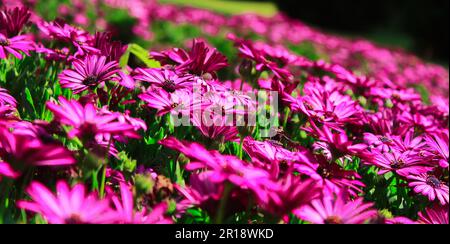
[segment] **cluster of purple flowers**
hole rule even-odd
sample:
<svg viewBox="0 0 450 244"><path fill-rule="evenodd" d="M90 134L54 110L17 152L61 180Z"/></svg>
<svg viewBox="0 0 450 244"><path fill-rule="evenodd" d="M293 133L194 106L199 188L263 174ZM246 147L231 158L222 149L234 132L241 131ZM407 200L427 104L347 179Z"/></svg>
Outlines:
<svg viewBox="0 0 450 244"><path fill-rule="evenodd" d="M9 91L0 87L0 183L33 177L27 188L28 200L16 199L16 207L41 215L49 223L179 223L190 209L200 208L219 224L231 218L243 218L240 222L259 223L257 215L278 223L288 223L298 220L316 224L411 223L448 224L449 197L448 178L449 158L448 99L442 92L448 91L448 70L436 65L428 64L409 54L379 47L365 40L350 40L323 33L297 21L278 15L270 19L250 14L228 17L204 10L157 4L152 1L92 1L98 13L95 25L100 29L108 26L100 6L124 9L137 21L132 31L143 38L151 38L151 25L155 20L199 25L205 33L217 35L227 31L226 41L232 42L238 55L233 62L202 38L194 39L188 48L171 48L147 53L160 67L122 65L121 60L128 46L114 40L109 32L92 33L61 20L46 21L24 6L33 6L25 0L20 7L0 9L0 62L26 58L42 58L49 63L57 63L62 70L54 81L71 94L49 99L44 106L53 117L46 121L40 120L28 121L21 118L18 103ZM166 131L157 146L177 155L160 164L176 162L185 170L183 179L172 182L163 175L167 172L141 167L127 171L109 162L122 160L132 140L144 143L153 126L166 127L153 121L170 123L170 116L178 117L188 115L192 133L177 134ZM375 171L375 178L395 179L409 192L412 198L425 203L426 207L410 216L397 216L383 213L377 202L367 201L368 182L360 172ZM270 139L260 137L258 125L227 120L230 114L245 120L259 108L249 94L256 94L259 90L278 93L279 112L274 115L281 122ZM309 42L327 55L328 60L312 60L291 51L285 46ZM85 3L73 0L74 6L60 5L61 14L71 16L77 25L88 25ZM423 83L433 95L429 105L412 86ZM40 173L49 169L58 175L53 181L39 180ZM249 32L259 34L266 42L240 38ZM103 174L101 186L95 187L96 173L97 168ZM233 79L224 81L220 74L230 68ZM37 33L30 32L29 25L36 27Z"/></svg>

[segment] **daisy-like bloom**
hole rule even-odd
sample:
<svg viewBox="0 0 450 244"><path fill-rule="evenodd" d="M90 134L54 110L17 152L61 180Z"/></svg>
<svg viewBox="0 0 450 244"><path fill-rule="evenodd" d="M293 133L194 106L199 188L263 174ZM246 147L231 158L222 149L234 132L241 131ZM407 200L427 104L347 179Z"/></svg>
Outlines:
<svg viewBox="0 0 450 244"><path fill-rule="evenodd" d="M174 72L166 69L145 69L139 68L134 72L138 73L133 77L137 80L145 81L156 86L161 88L170 93L172 93L178 90L187 88L192 86L192 76L186 75L181 77Z"/></svg>
<svg viewBox="0 0 450 244"><path fill-rule="evenodd" d="M402 153L397 151L393 151L388 153L382 153L375 150L373 160L369 162L381 169L377 173L381 175L389 172L393 172L403 177L406 177L412 174L418 174L425 173L433 169L423 161L414 153L409 151Z"/></svg>
<svg viewBox="0 0 450 244"><path fill-rule="evenodd" d="M293 111L300 111L309 117L327 124L337 123L341 125L345 123L354 122L360 119L361 109L356 102L352 100L350 96L343 95L338 91L335 90L331 91L317 82L308 82L305 86L304 91L306 95L305 96L295 100L295 102L291 104Z"/></svg>
<svg viewBox="0 0 450 244"><path fill-rule="evenodd" d="M145 102L148 107L153 108L158 110L157 116L161 116L168 113L172 113L174 115L190 115L192 111L197 111L195 110L201 111L201 107L208 106L199 99L195 99L193 94L189 92L184 90L176 91L173 93L169 93L162 89L150 89L144 93L139 95L139 98Z"/></svg>
<svg viewBox="0 0 450 244"><path fill-rule="evenodd" d="M292 167L297 172L308 176L317 180L321 178L316 172L318 164L311 154L307 150L297 146L296 148L297 152L292 152L282 147L278 142L267 140L263 142L254 140L250 137L246 137L244 141L243 148L252 159L253 163L258 165L262 168L266 169L271 173L274 178L278 178L280 171L284 168Z"/></svg>
<svg viewBox="0 0 450 244"><path fill-rule="evenodd" d="M294 212L295 215L299 218L314 224L362 224L369 220L373 217L377 215L377 211L369 209L374 205L371 203L364 203L362 198L358 198L353 201L346 201L343 195L339 195L335 198L330 196L323 197L323 199L313 200L309 206L305 206Z"/></svg>
<svg viewBox="0 0 450 244"><path fill-rule="evenodd" d="M319 197L321 192L321 188L315 180L311 179L307 180L303 180L299 177L293 176L292 174L288 174L284 179L282 179L278 182L279 188L268 193L268 197L267 201L260 201L259 203L263 209L273 215L281 217L285 217L293 211L300 208L309 203L313 200Z"/></svg>
<svg viewBox="0 0 450 244"><path fill-rule="evenodd" d="M394 142L389 135L379 136L375 135L371 133L364 133L364 138L365 142L369 145L369 147L379 151L383 153L389 152Z"/></svg>
<svg viewBox="0 0 450 244"><path fill-rule="evenodd" d="M93 48L93 44L94 37L90 35L87 31L81 29L67 24L60 20L56 20L51 22L38 22L37 25L42 33L49 37L57 39L64 42L71 43L77 50L74 56L77 57L83 57L89 54L100 54L100 50L94 47Z"/></svg>
<svg viewBox="0 0 450 244"><path fill-rule="evenodd" d="M119 60L125 52L127 48L127 46L125 45L121 45L123 44L118 41L112 41L112 34L109 32L97 32L95 35L93 42L93 47L97 48L103 56L107 57L107 62L113 61L117 61L118 62Z"/></svg>
<svg viewBox="0 0 450 244"><path fill-rule="evenodd" d="M183 186L175 185L175 187L185 199L177 203L177 211L182 212L191 207L197 206L207 211L210 215L214 216L217 214L218 206L223 196L224 184L216 182L211 178L215 176L213 171L207 171L196 174L191 174L189 182L189 186ZM234 213L245 211L248 205L248 200L250 196L250 192L239 188L233 188L229 194L229 197L225 212L227 216Z"/></svg>
<svg viewBox="0 0 450 244"><path fill-rule="evenodd" d="M425 196L431 201L438 199L442 205L448 205L449 201L449 188L447 184L441 181L435 176L431 174L421 174L417 175L411 175L406 178L410 181L409 187L413 188L415 192Z"/></svg>
<svg viewBox="0 0 450 244"><path fill-rule="evenodd" d="M7 36L16 36L19 34L23 27L28 21L31 14L26 8L21 8L17 7L13 9L6 9L2 11L0 11L0 33L2 33Z"/></svg>
<svg viewBox="0 0 450 244"><path fill-rule="evenodd" d="M99 200L96 194L92 193L87 195L85 186L82 184L78 184L71 188L65 181L58 181L56 185L56 195L39 182L32 182L28 188L27 191L33 201L19 201L17 204L18 207L26 210L40 214L51 224L103 224L114 223L117 218L117 213L110 208L110 204L108 200Z"/></svg>
<svg viewBox="0 0 450 244"><path fill-rule="evenodd" d="M88 103L84 106L74 100L67 101L62 95L59 99L61 106L49 101L46 105L48 109L53 112L57 121L64 125L67 125L72 127L68 134L69 138L77 137L85 141L93 141L94 138L100 141L103 137L108 139L112 136L116 136L134 138L139 138L139 136L135 130L135 126L124 121L119 121L117 113L101 113L92 103Z"/></svg>
<svg viewBox="0 0 450 244"><path fill-rule="evenodd" d="M12 170L17 174L24 169L31 166L63 166L75 164L76 162L71 153L64 147L60 145L52 143L45 143L38 139L30 136L12 132L7 128L0 127L0 159L3 160L3 169L8 169ZM9 163L9 166L4 165Z"/></svg>
<svg viewBox="0 0 450 244"><path fill-rule="evenodd" d="M193 171L201 169L210 169L213 173L210 179L214 182L218 183L229 182L243 189L250 190L262 201L267 201L270 189L277 189L278 185L273 182L268 172L262 169L253 166L233 156L223 155L216 151L209 151L199 144L195 143L181 142L174 138L169 138L161 141L159 143L166 147L176 150L182 153L193 160L186 166L186 170Z"/></svg>
<svg viewBox="0 0 450 244"><path fill-rule="evenodd" d="M204 41L194 39L193 41L192 48L188 54L189 58L188 60L177 67L177 70L182 71L186 70L196 75L202 75L206 73L213 75L217 71L228 66L227 58L219 52L214 48L209 48Z"/></svg>
<svg viewBox="0 0 450 244"><path fill-rule="evenodd" d="M446 206L434 206L436 207L426 209L425 212L421 212L418 214L419 218L418 222L424 224L433 224L448 225L449 223L449 209L448 205Z"/></svg>
<svg viewBox="0 0 450 244"><path fill-rule="evenodd" d="M233 141L238 139L237 134L238 136L238 129L234 126L228 126L226 123L227 118L223 116L219 115L212 115L211 118L207 118L207 116L204 116L200 113L196 113L192 116L191 120L194 126L206 137L213 140L220 142Z"/></svg>
<svg viewBox="0 0 450 244"><path fill-rule="evenodd" d="M7 58L9 53L13 55L18 59L22 59L22 54L19 52L22 52L29 56L31 54L28 52L34 50L34 44L31 40L30 42L30 37L25 35L16 36L11 38L9 38L4 35L0 33L0 59L5 59Z"/></svg>
<svg viewBox="0 0 450 244"><path fill-rule="evenodd" d="M74 95L84 91L88 89L92 89L111 79L119 70L118 64L116 61L106 62L106 56L101 56L91 55L93 56L88 56L83 60L75 60L73 63L74 69L65 70L59 75L60 83L63 88L68 88L74 91Z"/></svg>
<svg viewBox="0 0 450 244"><path fill-rule="evenodd" d="M399 120L406 125L404 125L404 130L409 131L407 130L413 129L415 133L420 135L420 134L424 133L431 134L438 132L438 128L437 125L431 116L425 116L421 114L417 113L413 114L409 112L405 111L399 116Z"/></svg>
<svg viewBox="0 0 450 244"><path fill-rule="evenodd" d="M64 61L68 59L70 50L66 47L65 47L61 49L50 49L45 47L41 44L39 44L36 48L36 50L35 51L44 55L46 60L53 61Z"/></svg>
<svg viewBox="0 0 450 244"><path fill-rule="evenodd" d="M229 36L230 39L235 42L235 45L239 47L239 51L241 56L248 59L255 61L256 65L256 70L261 71L267 70L272 71L275 76L284 81L293 81L293 75L286 69L278 67L278 64L272 61L268 60L265 56L263 51L256 49L251 41L247 40L243 40L236 38L232 36Z"/></svg>
<svg viewBox="0 0 450 244"><path fill-rule="evenodd" d="M351 159L350 155L356 155L361 158L369 159L373 156L367 151L367 144L354 144L347 136L345 131L334 131L326 125L324 124L322 128L317 127L315 123L310 119L311 128L305 128L305 130L311 133L315 137L320 141L313 144L316 151L321 151L325 157L326 156L328 160L340 159L344 157Z"/></svg>
<svg viewBox="0 0 450 244"><path fill-rule="evenodd" d="M405 152L409 151L414 152L419 152L425 146L425 142L424 141L423 136L419 136L415 137L414 134L415 134L413 130L410 130L403 135L405 136L393 136L393 140L394 142L393 146L394 150L396 150L400 152Z"/></svg>
<svg viewBox="0 0 450 244"><path fill-rule="evenodd" d="M187 53L184 49L175 48L168 51L158 52L151 52L152 57L157 60L161 62L163 65L168 64L177 64L176 70L180 72L188 72L195 75L201 76L205 74L209 74L215 77L215 72L223 68L228 66L227 58L219 52L214 48L208 47L204 41L195 39L194 38L191 50Z"/></svg>
<svg viewBox="0 0 450 244"><path fill-rule="evenodd" d="M319 166L317 172L320 176L318 181L320 186L322 186L324 194L328 194L328 195L348 193L350 196L355 197L360 193L364 192L362 189L365 185L360 181L361 177L357 172L343 169L342 167L335 163L330 163L326 161L322 156L319 160Z"/></svg>
<svg viewBox="0 0 450 244"><path fill-rule="evenodd" d="M162 203L154 207L151 213L148 214L145 208L139 212L134 210L134 204L133 195L129 188L130 187L126 184L122 182L120 184L120 200L117 196L113 196L111 199L116 209L117 213L117 222L124 224L170 224L174 222L169 218L164 215L167 210L167 203Z"/></svg>
<svg viewBox="0 0 450 244"><path fill-rule="evenodd" d="M0 161L0 179L1 181L1 176L5 176L6 177L15 179L16 178L20 176L20 173L17 172L12 169L10 165L7 163Z"/></svg>
<svg viewBox="0 0 450 244"><path fill-rule="evenodd" d="M440 167L444 168L448 168L449 166L449 138L447 133L439 133L441 134L436 134L431 136L427 136L425 139L429 148L430 151L434 153L436 159L438 160Z"/></svg>

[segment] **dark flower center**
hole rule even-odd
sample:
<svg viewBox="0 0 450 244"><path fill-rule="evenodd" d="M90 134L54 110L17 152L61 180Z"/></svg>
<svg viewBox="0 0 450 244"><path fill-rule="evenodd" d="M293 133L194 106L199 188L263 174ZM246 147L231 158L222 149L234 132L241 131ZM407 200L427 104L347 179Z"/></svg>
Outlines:
<svg viewBox="0 0 450 244"><path fill-rule="evenodd" d="M87 77L83 80L83 84L87 86L92 86L97 84L98 78L96 75L91 75Z"/></svg>
<svg viewBox="0 0 450 244"><path fill-rule="evenodd" d="M10 41L8 39L0 38L0 46L9 46L10 45Z"/></svg>
<svg viewBox="0 0 450 244"><path fill-rule="evenodd" d="M170 106L174 109L176 108L181 104L178 103L174 103Z"/></svg>
<svg viewBox="0 0 450 244"><path fill-rule="evenodd" d="M77 214L72 214L69 218L65 219L65 223L68 224L82 224L85 222L83 222L81 217Z"/></svg>
<svg viewBox="0 0 450 244"><path fill-rule="evenodd" d="M384 136L380 138L380 141L383 143L388 143L392 142L392 140L385 136Z"/></svg>
<svg viewBox="0 0 450 244"><path fill-rule="evenodd" d="M433 176L429 176L426 181L426 183L434 188L439 188L441 187L441 183L440 180Z"/></svg>
<svg viewBox="0 0 450 244"><path fill-rule="evenodd" d="M318 174L322 176L323 178L327 178L327 179L331 178L332 174L333 173L329 170L325 168L319 167L318 172Z"/></svg>
<svg viewBox="0 0 450 244"><path fill-rule="evenodd" d="M307 102L303 102L304 106L309 110L313 110L314 109L312 105L311 104Z"/></svg>
<svg viewBox="0 0 450 244"><path fill-rule="evenodd" d="M176 85L174 81L168 79L164 81L162 85L162 88L166 91L170 93L171 93L175 92L176 88Z"/></svg>
<svg viewBox="0 0 450 244"><path fill-rule="evenodd" d="M391 162L391 168L394 169L399 169L403 167L405 163L403 160L404 159L398 159L400 160L395 160Z"/></svg>
<svg viewBox="0 0 450 244"><path fill-rule="evenodd" d="M58 54L63 55L67 54L62 50L60 49L55 49L54 51Z"/></svg>
<svg viewBox="0 0 450 244"><path fill-rule="evenodd" d="M327 224L341 224L343 223L341 219L342 218L340 218L336 216L332 216L328 217L327 219L325 219L324 223Z"/></svg>

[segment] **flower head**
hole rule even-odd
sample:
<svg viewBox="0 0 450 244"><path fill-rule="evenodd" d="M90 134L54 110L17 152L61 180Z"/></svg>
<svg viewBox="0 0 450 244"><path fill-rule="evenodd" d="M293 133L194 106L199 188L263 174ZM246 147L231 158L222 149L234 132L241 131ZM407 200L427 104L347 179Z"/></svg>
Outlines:
<svg viewBox="0 0 450 244"><path fill-rule="evenodd" d="M446 206L438 206L431 208L426 209L425 212L420 212L419 214L419 218L418 222L420 223L427 224L443 224L448 225L449 223L449 209L448 205Z"/></svg>
<svg viewBox="0 0 450 244"><path fill-rule="evenodd" d="M120 184L120 199L116 196L112 196L112 201L116 209L117 213L117 220L119 223L132 224L168 224L172 223L172 220L164 216L164 215L167 210L167 203L162 203L153 208L152 213L146 213L149 212L145 208L140 211L134 211L134 204L132 192L130 190L128 185L122 182Z"/></svg>
<svg viewBox="0 0 450 244"><path fill-rule="evenodd" d="M346 201L342 195L335 198L326 195L323 199L313 200L309 206L303 207L295 212L296 216L306 221L316 224L362 224L377 214L377 210L370 210L373 204L369 203L363 203L363 198L359 198L353 201Z"/></svg>
<svg viewBox="0 0 450 244"><path fill-rule="evenodd" d="M31 54L28 52L34 50L34 45L35 45L31 40L30 42L30 37L25 35L16 36L9 38L4 35L0 33L0 59L5 59L8 57L8 53L12 54L13 55L18 59L22 59L22 54L19 52L22 52L29 56Z"/></svg>
<svg viewBox="0 0 450 244"><path fill-rule="evenodd" d="M69 88L73 90L75 94L79 93L88 89L93 89L105 82L111 79L119 70L117 62L113 61L109 62L106 62L106 57L93 55L94 56L88 56L83 60L75 60L73 63L74 69L69 69L64 71L59 75L60 83L63 88Z"/></svg>
<svg viewBox="0 0 450 244"><path fill-rule="evenodd" d="M74 100L67 101L64 97L59 97L60 106L52 102L47 102L47 108L54 113L55 119L64 125L67 125L72 127L68 134L70 138L77 137L86 141L92 141L94 138L98 140L105 138L109 139L110 136L114 136L136 138L140 138L136 132L136 127L123 119L119 120L119 117L117 113L103 113L96 108L92 103L88 103L84 106Z"/></svg>
<svg viewBox="0 0 450 244"><path fill-rule="evenodd" d="M442 205L449 205L449 189L448 185L440 180L436 176L429 174L420 174L418 175L411 175L407 177L409 182L409 186L414 189L414 192L418 193L427 197L431 201L438 199Z"/></svg>
<svg viewBox="0 0 450 244"><path fill-rule="evenodd" d="M27 167L34 166L62 166L75 164L75 160L70 152L64 147L58 144L52 143L45 143L39 139L22 134L9 131L8 129L0 126L0 160L3 160L3 169L9 169L14 171L16 175L21 171Z"/></svg>
<svg viewBox="0 0 450 244"><path fill-rule="evenodd" d="M56 185L56 194L54 194L42 184L38 182L32 182L27 191L33 201L20 201L17 203L18 207L24 209L40 214L51 224L101 224L114 223L117 218L116 213L110 208L108 200L99 200L96 195L93 193L86 195L86 187L82 184L77 184L71 189L65 181L59 181Z"/></svg>

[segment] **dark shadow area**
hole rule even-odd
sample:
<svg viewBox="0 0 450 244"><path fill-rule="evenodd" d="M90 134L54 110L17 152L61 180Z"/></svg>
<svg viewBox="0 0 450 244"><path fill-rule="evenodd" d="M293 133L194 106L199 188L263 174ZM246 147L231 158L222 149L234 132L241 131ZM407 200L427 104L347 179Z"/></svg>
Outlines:
<svg viewBox="0 0 450 244"><path fill-rule="evenodd" d="M343 34L367 37L383 44L399 46L416 53L423 58L434 61L448 63L449 55L449 0L379 0L375 1L355 0L319 0L311 1L289 0L271 0L276 2L280 9L288 15L325 30Z"/></svg>

